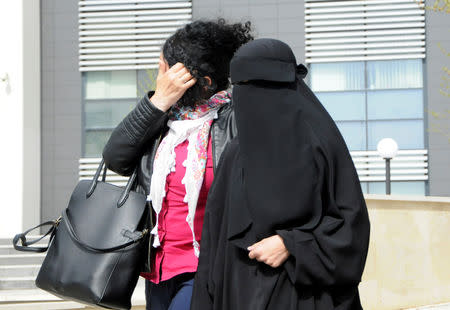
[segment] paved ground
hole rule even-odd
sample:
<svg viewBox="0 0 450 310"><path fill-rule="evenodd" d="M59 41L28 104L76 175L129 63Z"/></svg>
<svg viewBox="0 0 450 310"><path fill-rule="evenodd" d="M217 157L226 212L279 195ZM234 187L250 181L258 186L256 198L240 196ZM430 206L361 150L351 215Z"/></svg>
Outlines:
<svg viewBox="0 0 450 310"><path fill-rule="evenodd" d="M406 309L409 310L450 310L450 303L446 303L442 304L427 306L421 307Z"/></svg>

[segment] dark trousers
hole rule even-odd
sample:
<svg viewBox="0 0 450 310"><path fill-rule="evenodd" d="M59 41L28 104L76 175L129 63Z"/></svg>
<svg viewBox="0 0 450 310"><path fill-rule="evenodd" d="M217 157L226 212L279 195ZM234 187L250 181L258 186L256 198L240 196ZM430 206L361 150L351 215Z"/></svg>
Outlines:
<svg viewBox="0 0 450 310"><path fill-rule="evenodd" d="M191 301L194 278L195 273L184 273L168 280L160 282L159 284L155 284L148 280L145 280L146 308L148 310L189 310Z"/></svg>

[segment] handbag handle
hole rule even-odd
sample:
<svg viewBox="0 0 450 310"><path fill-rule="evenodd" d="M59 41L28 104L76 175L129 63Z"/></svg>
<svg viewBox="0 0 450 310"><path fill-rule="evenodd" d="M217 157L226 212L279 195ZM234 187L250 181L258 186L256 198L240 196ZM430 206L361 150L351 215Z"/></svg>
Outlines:
<svg viewBox="0 0 450 310"><path fill-rule="evenodd" d="M103 182L105 182L106 176L107 167L106 166L104 167L105 163L103 157L97 169L87 193L86 194L86 198L89 198L93 193L97 185L98 181L98 179L103 168L104 168L102 179ZM132 187L137 177L137 168L136 166L126 185L124 190L117 203L117 207L119 208L123 206L123 205L126 201L128 197Z"/></svg>
<svg viewBox="0 0 450 310"><path fill-rule="evenodd" d="M148 233L148 229L145 229L141 232L132 232L128 230L125 230L121 233L125 236L133 240L114 247L106 248L98 248L90 246L85 243L81 241L75 232L73 227L70 221L67 213L67 209L65 209L62 215L57 220L53 221L48 221L40 224L28 230L23 233L15 235L13 239L13 244L15 249L19 251L37 252L38 253L47 251L54 237L57 227L61 221L61 219L64 219L64 222L72 239L76 242L81 246L91 251L100 252L112 252L117 250L122 249L139 241ZM46 226L47 225L52 225L52 227L48 230L46 234L39 238L31 241L27 241L26 235L33 230L42 226ZM33 244L41 240L49 234L51 234L49 241L46 247L30 247L29 245ZM19 240L21 241L21 245L18 245Z"/></svg>
<svg viewBox="0 0 450 310"><path fill-rule="evenodd" d="M65 209L62 216L63 220L72 239L81 246L88 250L96 252L103 252L101 253L111 252L122 249L131 245L141 240L148 233L148 229L145 229L141 232L132 232L128 230L121 231L125 237L132 239L132 240L123 244L116 246L108 248L97 248L89 245L80 240L73 227L70 221L69 217L67 213L67 209Z"/></svg>
<svg viewBox="0 0 450 310"><path fill-rule="evenodd" d="M48 221L40 224L32 228L31 228L24 232L16 235L13 239L13 244L15 249L19 251L37 252L38 253L47 251L48 247L55 235L56 228L61 220L61 215L57 220L53 221ZM31 241L27 241L26 235L33 230L42 226L46 226L47 225L52 225L52 227L41 237L37 239ZM50 234L49 242L46 247L30 247L29 245L33 244L41 240ZM18 245L19 240L21 241L21 245Z"/></svg>

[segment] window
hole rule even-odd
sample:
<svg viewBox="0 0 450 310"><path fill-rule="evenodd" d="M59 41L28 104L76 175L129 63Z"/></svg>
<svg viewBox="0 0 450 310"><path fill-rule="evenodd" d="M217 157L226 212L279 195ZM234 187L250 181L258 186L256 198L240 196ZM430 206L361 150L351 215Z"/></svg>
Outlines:
<svg viewBox="0 0 450 310"><path fill-rule="evenodd" d="M326 109L335 121L350 151L357 151L376 150L377 143L383 138L390 137L396 140L400 149L421 149L425 147L424 140L423 69L421 59L408 59L404 60L393 60L323 63L310 63L310 86ZM408 194L425 195L425 181L420 181L392 182L392 194ZM361 182L363 193L385 193L385 182Z"/></svg>
<svg viewBox="0 0 450 310"><path fill-rule="evenodd" d="M397 141L400 149L424 149L424 116L422 59L408 59L406 60L370 61L326 63L316 63L310 64L310 84L313 91L336 122L350 150L375 150L380 138L391 137Z"/></svg>
<svg viewBox="0 0 450 310"><path fill-rule="evenodd" d="M393 194L406 195L410 195L425 196L425 181L404 181L400 182L391 182L391 193ZM386 191L385 186L386 186L384 182L368 182L368 191L372 194L385 194Z"/></svg>
<svg viewBox="0 0 450 310"><path fill-rule="evenodd" d="M112 131L120 122L135 106L138 100L149 90L154 89L156 77L156 70L126 70L122 71L87 72L83 73L83 104L84 116L83 149L82 151L83 157L100 157L104 146L108 140Z"/></svg>

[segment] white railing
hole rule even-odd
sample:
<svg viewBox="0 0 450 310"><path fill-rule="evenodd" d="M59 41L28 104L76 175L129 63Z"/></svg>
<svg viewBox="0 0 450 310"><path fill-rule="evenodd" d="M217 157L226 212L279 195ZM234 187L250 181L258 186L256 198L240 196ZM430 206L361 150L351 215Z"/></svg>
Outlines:
<svg viewBox="0 0 450 310"><path fill-rule="evenodd" d="M409 181L428 180L428 150L401 150L391 162L391 181ZM380 157L376 151L352 151L351 155L361 182L373 181L385 181L385 161ZM79 161L79 179L92 179L100 162L101 158L81 158ZM113 172L108 169L107 176L107 182L121 186L125 185L128 179Z"/></svg>
<svg viewBox="0 0 450 310"><path fill-rule="evenodd" d="M407 181L428 180L428 150L401 150L391 162L391 181ZM351 154L361 182L370 181L385 181L385 160L379 156L376 151L353 151Z"/></svg>
<svg viewBox="0 0 450 310"><path fill-rule="evenodd" d="M79 161L79 180L91 180L95 173L102 158L80 158ZM125 186L129 177L124 177L117 174L110 170L107 171L106 182L114 184L120 186Z"/></svg>

